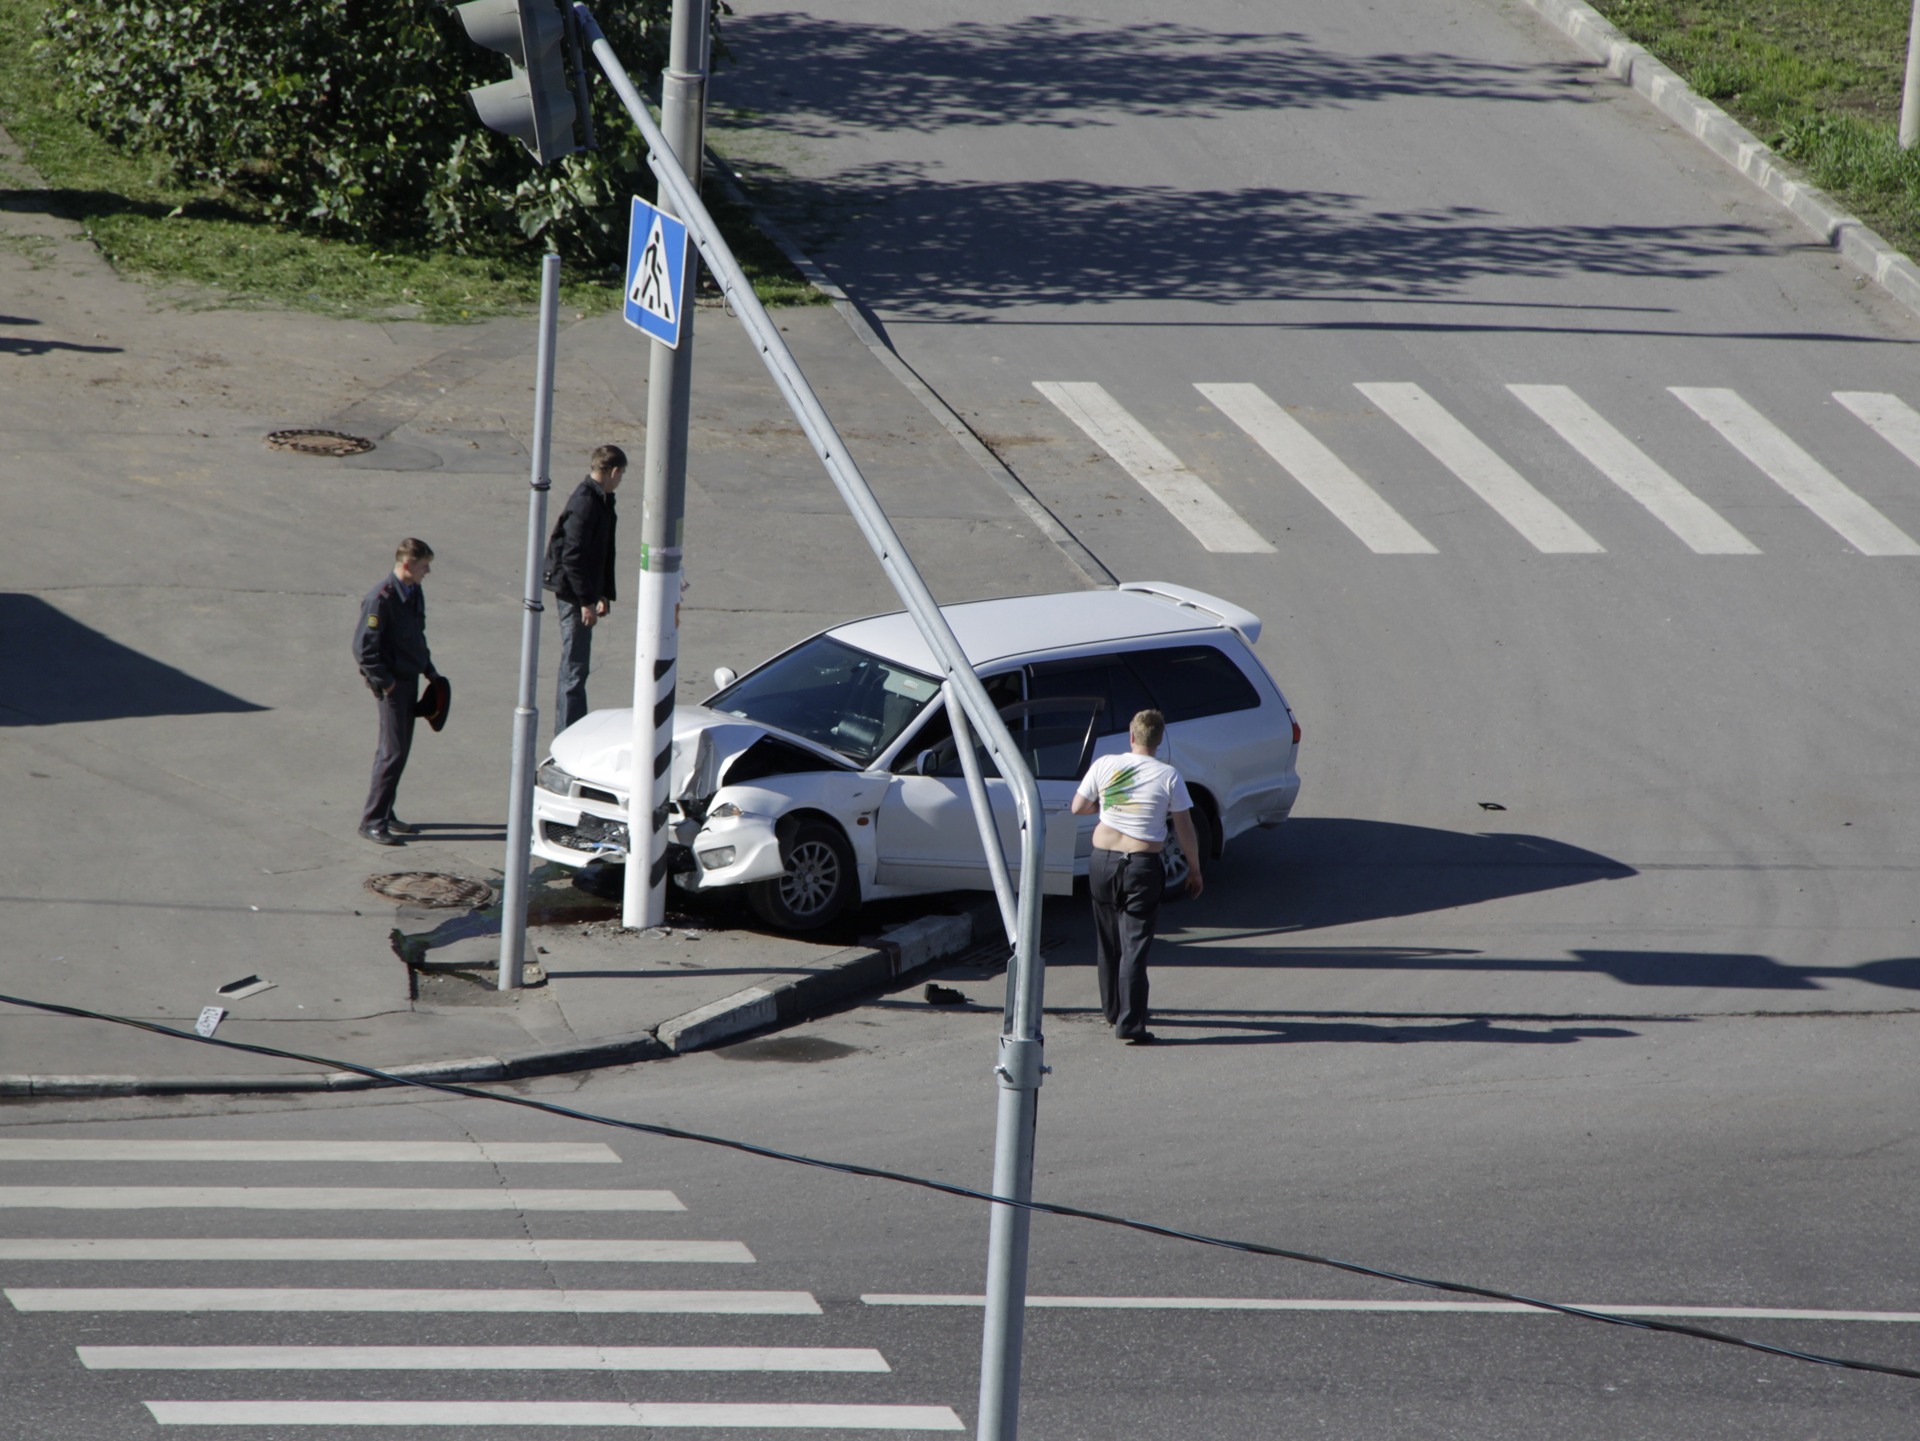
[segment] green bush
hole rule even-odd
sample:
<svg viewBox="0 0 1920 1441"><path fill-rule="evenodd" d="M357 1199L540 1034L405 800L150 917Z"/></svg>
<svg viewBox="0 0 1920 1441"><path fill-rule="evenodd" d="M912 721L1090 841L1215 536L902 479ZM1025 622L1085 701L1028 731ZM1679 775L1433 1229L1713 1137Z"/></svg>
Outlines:
<svg viewBox="0 0 1920 1441"><path fill-rule="evenodd" d="M68 79L68 94L86 123L121 149L152 155L178 184L218 187L270 221L304 233L413 250L432 248L476 255L501 254L537 240L579 264L618 267L624 254L627 196L653 187L638 133L595 68L593 129L600 147L542 169L515 142L480 127L462 100L467 89L506 77L505 59L472 44L450 9L427 0L391 0L380 7L357 0L203 0L159 6L151 0L78 0L49 12L40 52ZM607 0L595 14L621 58L642 85L665 64L671 0Z"/></svg>

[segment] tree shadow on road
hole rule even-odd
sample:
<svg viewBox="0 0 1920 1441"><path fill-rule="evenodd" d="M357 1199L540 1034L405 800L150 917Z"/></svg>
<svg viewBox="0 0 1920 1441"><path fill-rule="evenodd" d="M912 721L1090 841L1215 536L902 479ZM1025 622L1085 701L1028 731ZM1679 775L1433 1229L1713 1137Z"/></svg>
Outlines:
<svg viewBox="0 0 1920 1441"><path fill-rule="evenodd" d="M1303 33L1214 29L1172 21L1127 24L1076 16L1036 15L1005 23L968 20L921 29L832 20L787 12L729 19L726 45L744 64L720 74L718 88L729 101L769 113L780 132L827 137L852 129L930 131L959 126L1036 125L1082 128L1140 116L1202 117L1232 113L1339 107L1409 98L1541 103L1585 101L1593 68L1585 63L1512 64L1441 52L1356 54L1327 48ZM757 117L749 110L729 123L752 125Z"/></svg>
<svg viewBox="0 0 1920 1441"><path fill-rule="evenodd" d="M759 181L776 213L795 216L807 243L833 245L833 267L855 277L868 303L916 320L962 319L1022 307L1072 305L1085 309L1120 301L1171 300L1226 306L1262 301L1368 298L1444 298L1481 279L1560 281L1587 276L1699 281L1719 274L1731 260L1780 254L1783 248L1761 229L1734 223L1646 225L1513 222L1483 208L1378 209L1359 194L1262 186L1202 190L1070 180L934 184L917 164L886 162L844 171L824 181Z"/></svg>
<svg viewBox="0 0 1920 1441"><path fill-rule="evenodd" d="M6 677L4 696L0 698L0 728L140 717L258 712L270 709L230 694L111 639L36 596L0 592L0 674Z"/></svg>

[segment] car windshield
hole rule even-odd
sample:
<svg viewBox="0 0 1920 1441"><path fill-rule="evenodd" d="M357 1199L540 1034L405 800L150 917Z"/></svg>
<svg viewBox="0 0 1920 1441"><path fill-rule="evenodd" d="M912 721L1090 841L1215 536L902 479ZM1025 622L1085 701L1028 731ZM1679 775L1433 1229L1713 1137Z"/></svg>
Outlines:
<svg viewBox="0 0 1920 1441"><path fill-rule="evenodd" d="M707 704L713 709L779 729L822 744L864 767L885 751L940 688L938 681L821 635L780 656L715 695Z"/></svg>

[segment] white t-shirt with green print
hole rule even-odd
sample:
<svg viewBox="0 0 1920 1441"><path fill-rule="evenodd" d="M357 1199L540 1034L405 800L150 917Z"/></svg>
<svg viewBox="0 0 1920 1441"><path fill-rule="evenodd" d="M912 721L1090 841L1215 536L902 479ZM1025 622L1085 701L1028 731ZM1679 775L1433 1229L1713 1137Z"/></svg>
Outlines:
<svg viewBox="0 0 1920 1441"><path fill-rule="evenodd" d="M1190 810L1192 803L1183 779L1175 768L1157 759L1128 752L1096 758L1077 789L1080 796L1090 801L1098 800L1100 821L1121 833L1146 842L1165 843L1169 813Z"/></svg>

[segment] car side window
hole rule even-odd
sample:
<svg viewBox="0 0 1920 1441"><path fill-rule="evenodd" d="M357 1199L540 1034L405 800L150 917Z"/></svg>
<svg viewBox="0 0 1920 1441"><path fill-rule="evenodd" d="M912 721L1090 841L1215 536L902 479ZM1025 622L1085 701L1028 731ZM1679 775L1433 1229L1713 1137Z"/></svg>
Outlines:
<svg viewBox="0 0 1920 1441"><path fill-rule="evenodd" d="M921 773L919 759L926 751L938 752L939 774L961 774L957 752L952 742L953 731L950 717L943 699L931 707L924 723L897 755L891 769L896 774ZM1018 671L982 678L982 685L996 709L1004 712L1008 706L1022 700L1022 677ZM984 774L991 776L997 773L985 751L980 751Z"/></svg>
<svg viewBox="0 0 1920 1441"><path fill-rule="evenodd" d="M1261 704L1259 692L1230 657L1210 645L1189 645L1128 652L1126 659L1169 723L1254 708Z"/></svg>
<svg viewBox="0 0 1920 1441"><path fill-rule="evenodd" d="M1096 733L1101 736L1124 733L1135 713L1154 705L1149 693L1125 662L1116 656L1035 663L1028 667L1028 695L1035 700L1093 696L1103 702Z"/></svg>
<svg viewBox="0 0 1920 1441"><path fill-rule="evenodd" d="M1062 697L1041 701L1016 703L1000 707L1001 718L1032 775L1038 780L1077 780L1086 771L1096 733L1096 720L1104 708L1104 701L1093 697ZM922 746L916 737L912 757L902 756L895 770L951 780L965 775L958 748L943 715L939 720L948 733L934 745ZM976 736L975 747L983 777L994 778L1000 774L990 754Z"/></svg>

